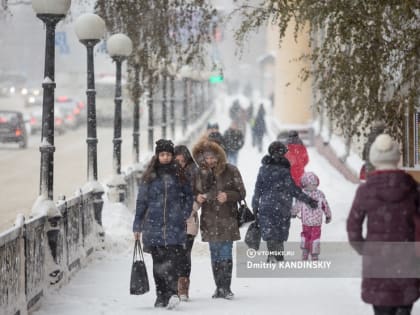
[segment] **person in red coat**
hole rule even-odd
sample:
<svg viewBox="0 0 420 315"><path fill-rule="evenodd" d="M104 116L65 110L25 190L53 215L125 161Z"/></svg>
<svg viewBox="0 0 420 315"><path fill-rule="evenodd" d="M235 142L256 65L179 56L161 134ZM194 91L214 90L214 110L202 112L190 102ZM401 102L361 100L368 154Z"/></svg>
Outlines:
<svg viewBox="0 0 420 315"><path fill-rule="evenodd" d="M399 145L391 139L390 135L382 134L376 138L371 147L369 157L375 169L367 178L366 182L360 185L356 193L347 221L347 228L348 238L352 247L362 256L362 272L363 276L361 297L363 301L373 305L375 315L382 315L411 314L412 305L420 296L420 275L414 270L414 276L403 276L399 273L419 268L413 253L409 253L411 247L414 253L414 245L406 242L415 242L415 227L414 220L415 214L419 214L420 199L415 180L404 171L397 168L400 158ZM367 222L367 230L364 237L363 229L365 218Z"/></svg>
<svg viewBox="0 0 420 315"><path fill-rule="evenodd" d="M285 156L289 161L291 165L291 175L295 183L299 187L301 187L301 181L300 183L301 178L305 171L305 167L308 163L309 159L307 151L302 141L299 137L298 132L294 130L290 130L288 136L287 143L287 147L288 151Z"/></svg>

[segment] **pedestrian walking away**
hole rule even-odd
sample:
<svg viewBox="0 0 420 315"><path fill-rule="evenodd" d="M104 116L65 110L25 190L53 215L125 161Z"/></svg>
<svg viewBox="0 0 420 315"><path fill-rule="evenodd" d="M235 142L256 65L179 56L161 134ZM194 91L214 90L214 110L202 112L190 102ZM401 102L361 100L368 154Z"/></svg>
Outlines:
<svg viewBox="0 0 420 315"><path fill-rule="evenodd" d="M182 302L183 301L188 301L189 299L190 276L191 270L191 253L195 237L198 233L199 225L198 211L200 207L199 202L194 201L190 216L187 220L187 238L185 248L184 259L180 266L181 273L178 282L178 294ZM198 168L188 149L185 145L179 145L174 147L174 151L175 159L179 165L185 176L191 184L191 188L193 189L193 185L198 172Z"/></svg>
<svg viewBox="0 0 420 315"><path fill-rule="evenodd" d="M225 148L225 150L227 157L229 163L235 165L236 167L238 156L239 150L243 147L244 143L244 135L237 125L233 120L229 128L225 131L223 136Z"/></svg>
<svg viewBox="0 0 420 315"><path fill-rule="evenodd" d="M136 240L142 238L144 246L151 254L153 262L153 275L155 282L157 296L154 307L165 307L171 309L177 306L180 300L177 294L177 288L181 265L184 261L186 237L186 220L190 216L193 203L193 196L190 182L183 174L174 159L174 146L170 140L161 139L156 142L155 154L144 173L142 177L138 192L135 217L133 225L134 236Z"/></svg>
<svg viewBox="0 0 420 315"><path fill-rule="evenodd" d="M290 130L288 134L287 145L288 152L286 153L286 157L289 161L291 166L291 175L296 185L300 187L300 180L305 171L305 167L309 161L307 150L305 146L299 136L298 132L294 130Z"/></svg>
<svg viewBox="0 0 420 315"><path fill-rule="evenodd" d="M317 207L313 210L304 203L300 201L297 201L292 208L292 217L298 216L302 222L301 242L302 256L302 260L308 260L310 256L312 260L318 260L320 252L320 242L321 230L323 215L325 214L327 224L331 222L331 211L324 193L318 189L319 183L319 178L314 172L306 172L301 179L301 185L303 192L312 198L317 201Z"/></svg>
<svg viewBox="0 0 420 315"><path fill-rule="evenodd" d="M265 120L265 110L263 104L260 104L256 117L251 127L252 129L252 145L257 147L260 154L263 150L263 138L265 134L267 131Z"/></svg>
<svg viewBox="0 0 420 315"><path fill-rule="evenodd" d="M238 207L238 202L245 198L245 189L240 172L236 167L226 162L226 155L222 148L214 142L210 141L201 141L193 147L193 156L199 165L199 170L195 185L195 198L201 205L200 229L203 242L209 242L213 275L216 286L216 290L212 297L217 298L233 299L234 295L231 290L232 270L233 266L232 257L232 252L233 242L240 239L237 217Z"/></svg>
<svg viewBox="0 0 420 315"><path fill-rule="evenodd" d="M363 301L373 306L375 315L409 315L414 302L420 297L420 276L414 277L402 277L401 272L418 269L418 258L411 257L407 249L412 247L403 247L404 243L411 242L414 256L415 226L414 221L415 215L420 215L419 208L420 200L416 181L404 171L397 168L401 156L398 144L387 134L378 135L370 148L369 158L375 170L370 173L366 181L359 186L356 192L347 221L347 232L350 243L353 247L362 257L362 288L361 297ZM394 245L377 254L379 244L385 242L398 242L402 245ZM386 275L377 275L377 271L388 270ZM364 234L364 223L367 219L366 230Z"/></svg>
<svg viewBox="0 0 420 315"><path fill-rule="evenodd" d="M300 200L310 205L311 208L317 208L318 202L303 192L299 187L295 185L290 173L290 163L284 156L287 151L287 147L282 143L278 141L273 141L268 148L268 155L264 156L262 160L262 165L259 170L252 200L252 207L257 216L257 222L260 227L262 239L267 242L268 251L272 253L267 258L268 262L284 261L284 242L288 240L290 224L293 198Z"/></svg>

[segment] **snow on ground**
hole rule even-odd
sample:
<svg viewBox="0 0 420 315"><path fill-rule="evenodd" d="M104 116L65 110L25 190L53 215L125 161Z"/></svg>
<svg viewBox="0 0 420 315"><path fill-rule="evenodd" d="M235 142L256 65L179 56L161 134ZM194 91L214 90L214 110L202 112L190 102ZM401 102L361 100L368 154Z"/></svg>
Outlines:
<svg viewBox="0 0 420 315"><path fill-rule="evenodd" d="M307 314L316 315L355 315L374 314L371 307L360 300L360 278L238 278L234 275L232 282L232 289L236 298L232 301L210 298L215 288L211 270L208 246L197 237L193 250L190 294L191 300L180 305L174 312L184 312L190 314L253 314L266 313L270 314L299 315ZM131 234L131 225L133 214L127 211L124 206L106 203L103 214L106 233L106 251L95 253L95 259L88 266L77 273L70 283L57 292L50 293L43 299L41 307L34 315L72 314L85 315L101 315L167 314L168 310L153 308L155 297L151 256L145 253L145 258L148 269L151 291L141 296L129 296L129 283L133 242ZM309 149L310 163L305 170L314 172L320 177L320 189L324 191L331 206L333 219L329 225L323 225L321 241L346 241L345 221L357 186L346 181L342 175L328 164L314 149ZM240 151L238 166L242 174L247 190L247 202L251 200L256 177L262 156L250 145L250 130L248 129L245 147ZM222 133L228 126L229 122L227 116L228 104L219 107L211 122L219 122ZM292 220L289 241L299 241L301 226L299 220ZM412 314L420 314L420 305L415 305ZM266 149L272 139L266 137L263 142ZM243 237L247 228L242 228L241 233Z"/></svg>

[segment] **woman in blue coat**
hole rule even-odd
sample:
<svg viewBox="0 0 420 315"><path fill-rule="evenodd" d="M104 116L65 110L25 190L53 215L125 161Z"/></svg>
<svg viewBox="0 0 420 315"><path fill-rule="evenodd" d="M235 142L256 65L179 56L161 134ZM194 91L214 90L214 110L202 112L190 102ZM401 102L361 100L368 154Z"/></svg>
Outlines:
<svg viewBox="0 0 420 315"><path fill-rule="evenodd" d="M133 226L134 238L139 240L141 234L144 247L150 249L153 262L153 272L156 288L157 298L154 307L163 307L174 308L180 301L177 292L178 278L186 240L186 220L191 212L193 201L191 185L187 179L183 176L174 160L174 146L170 140L162 139L156 142L155 155L152 159L142 178L138 193L135 218Z"/></svg>
<svg viewBox="0 0 420 315"><path fill-rule="evenodd" d="M290 169L290 163L284 156L287 151L287 147L279 141L273 141L268 148L269 155L264 156L262 160L262 165L259 170L252 201L252 206L257 215L258 222L263 240L267 242L267 250L277 254L268 256L268 261L279 261L283 260L284 242L288 239L293 198L296 198L308 204L315 209L318 202L307 195L296 185L291 176Z"/></svg>

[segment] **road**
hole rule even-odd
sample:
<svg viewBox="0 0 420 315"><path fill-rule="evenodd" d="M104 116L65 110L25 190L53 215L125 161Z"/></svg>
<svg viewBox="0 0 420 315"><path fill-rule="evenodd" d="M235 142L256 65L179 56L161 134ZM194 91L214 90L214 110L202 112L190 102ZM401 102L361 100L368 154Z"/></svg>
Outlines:
<svg viewBox="0 0 420 315"><path fill-rule="evenodd" d="M40 169L40 154L39 147L41 140L40 133L29 136L28 149L20 149L14 144L0 144L0 198L1 202L0 211L0 232L12 225L18 213L29 215L33 204L39 193ZM62 194L69 198L87 181L87 150L86 137L87 133L86 126L81 126L80 128L55 137L54 170L54 201ZM99 127L97 132L98 144L98 180L103 184L113 173L112 165L113 147L113 128ZM132 163L132 127L122 128L122 169ZM16 109L25 111L20 98L0 98L0 109ZM140 147L142 151L147 147L145 124L141 121L141 140ZM155 129L155 138L160 136L160 128Z"/></svg>

